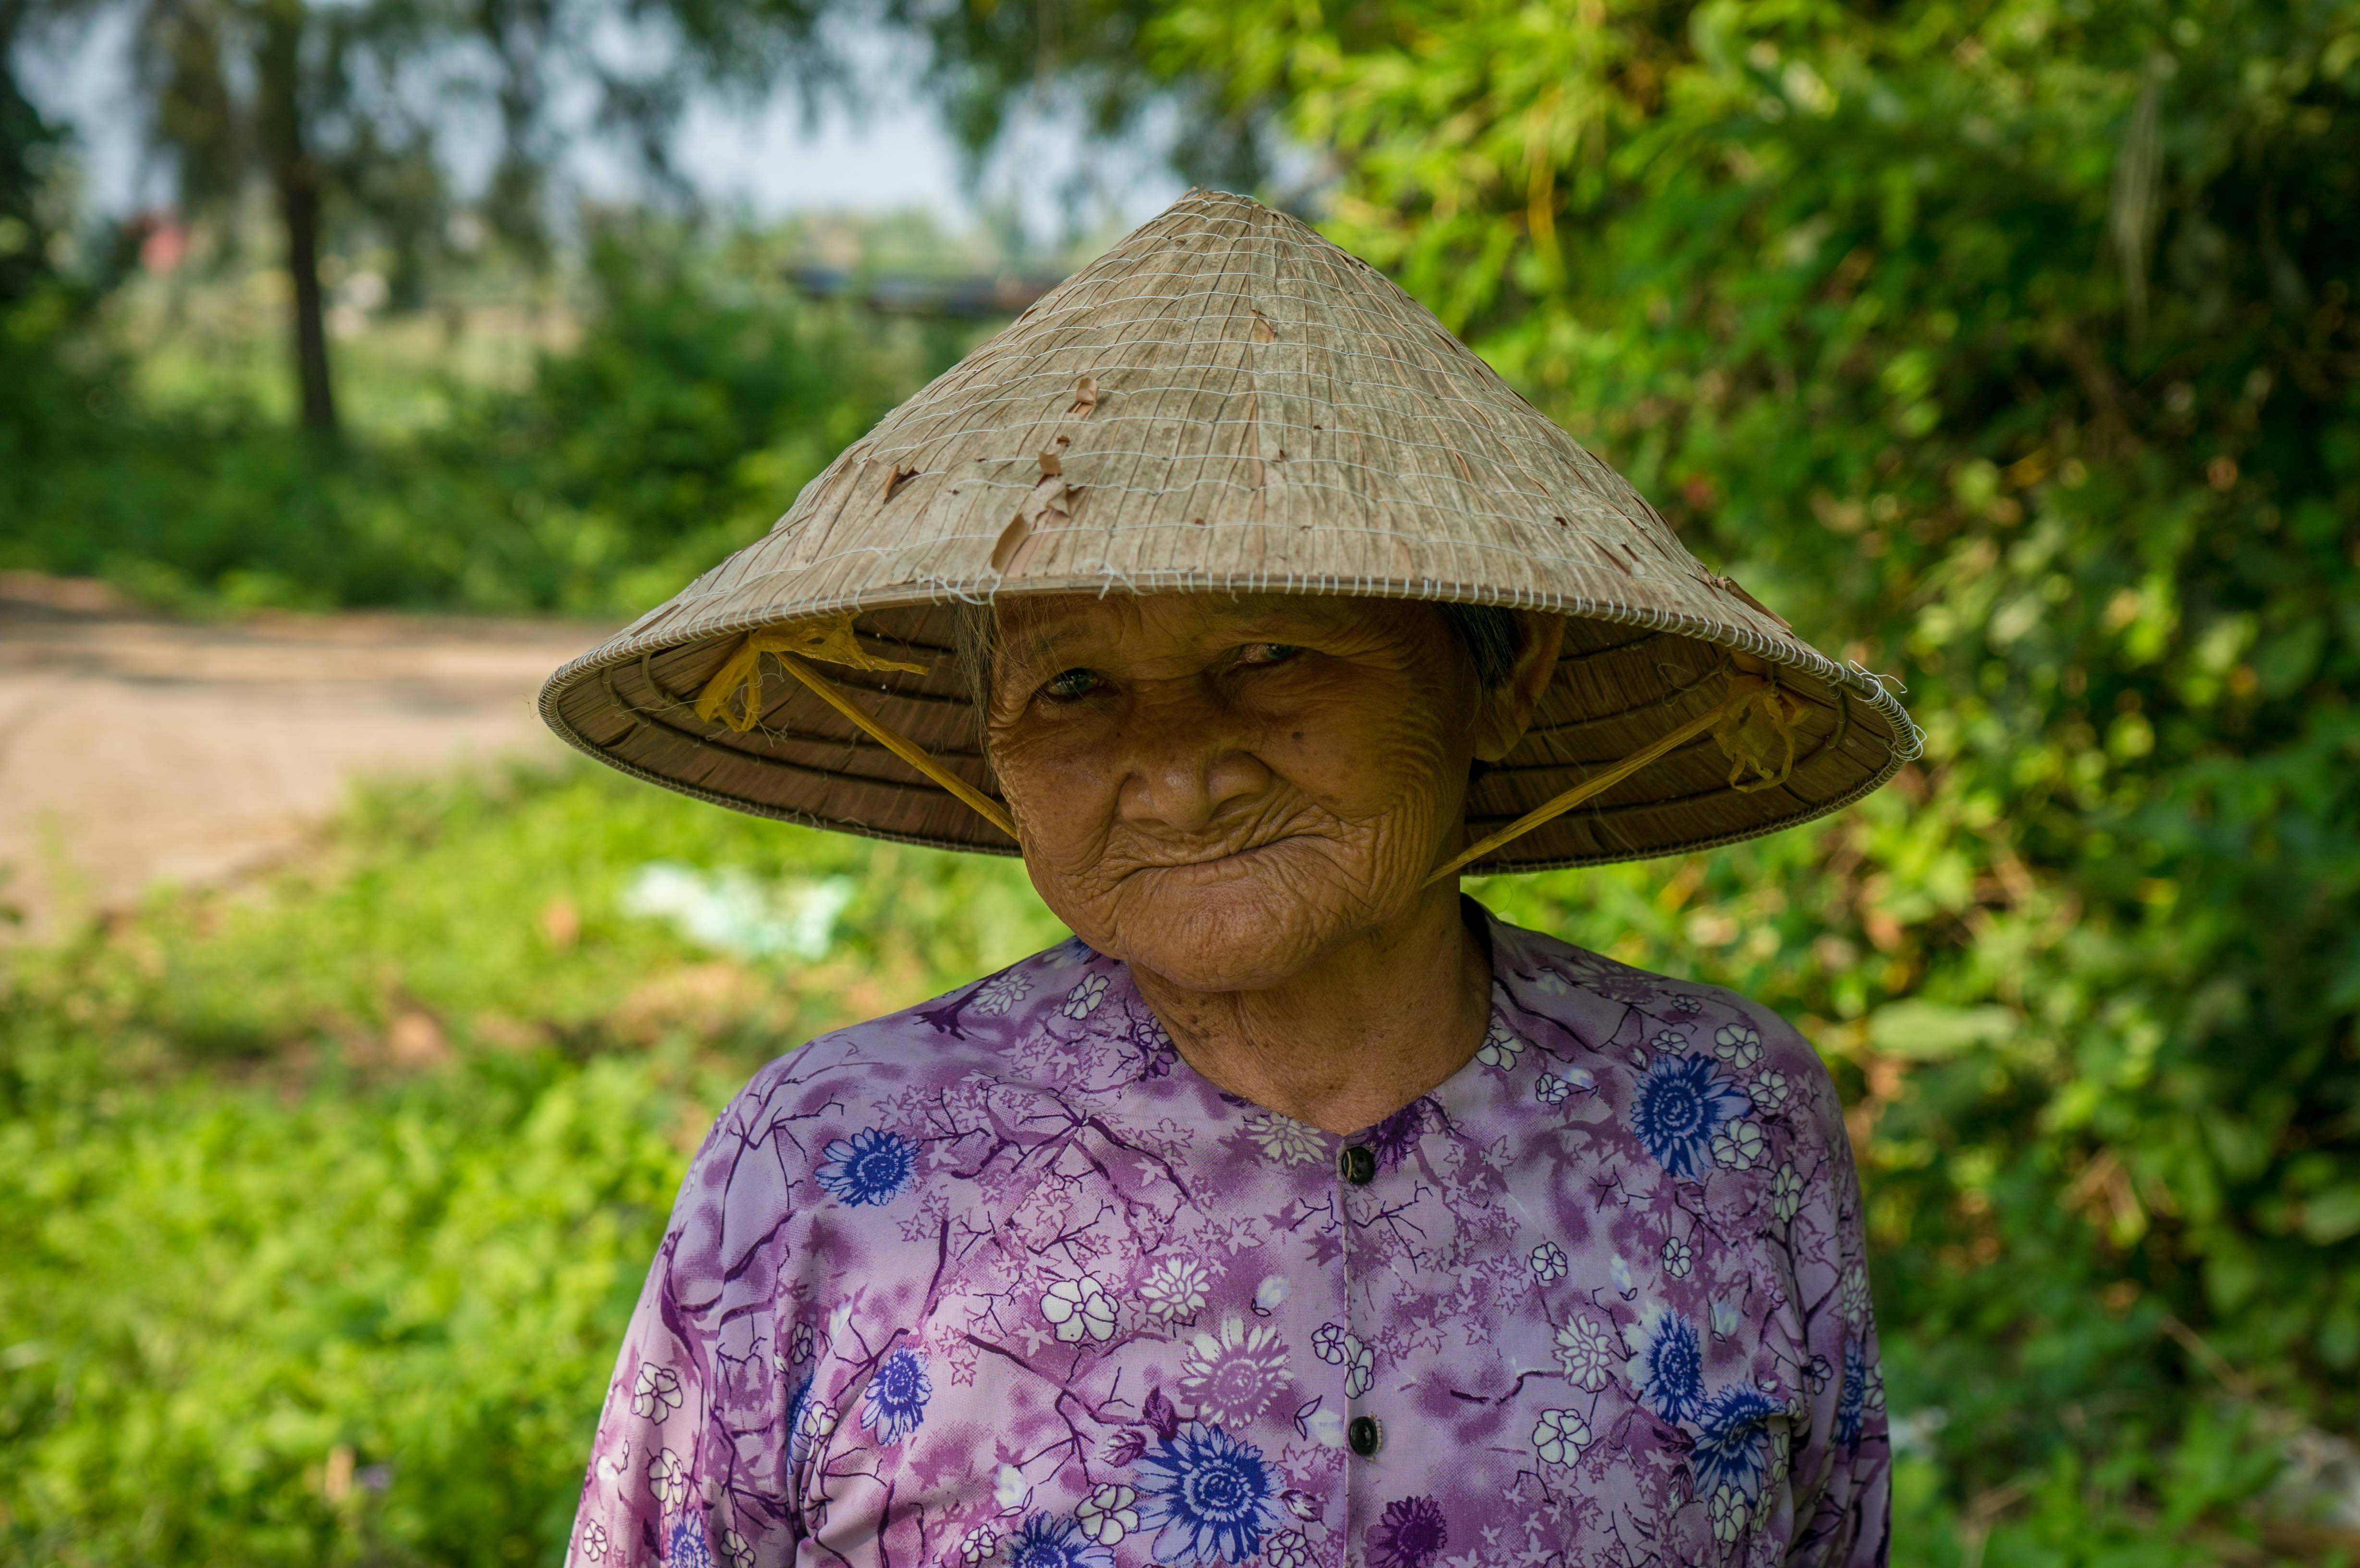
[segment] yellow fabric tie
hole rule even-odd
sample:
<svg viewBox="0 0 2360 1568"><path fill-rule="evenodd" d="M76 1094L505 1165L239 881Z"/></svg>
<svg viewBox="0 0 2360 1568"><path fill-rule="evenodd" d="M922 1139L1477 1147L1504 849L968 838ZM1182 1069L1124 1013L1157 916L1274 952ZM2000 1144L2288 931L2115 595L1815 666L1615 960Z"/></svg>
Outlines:
<svg viewBox="0 0 2360 1568"><path fill-rule="evenodd" d="M1426 878L1426 887L1448 878L1466 866L1602 792L1700 735L1710 732L1731 764L1728 784L1736 790L1750 792L1785 783L1795 759L1794 723L1802 712L1802 703L1763 677L1741 672L1732 675L1729 692L1719 705L1556 797L1461 852ZM1774 749L1779 753L1775 767L1769 761Z"/></svg>
<svg viewBox="0 0 2360 1568"><path fill-rule="evenodd" d="M779 666L893 754L1013 839L1017 834L1011 818L999 804L941 765L916 744L859 707L842 690L804 661L808 658L861 670L925 673L925 666L878 658L860 648L854 633L854 613L847 612L791 626L763 629L748 635L706 683L694 708L699 717L745 734L758 724L762 708L760 659L766 653L775 658Z"/></svg>

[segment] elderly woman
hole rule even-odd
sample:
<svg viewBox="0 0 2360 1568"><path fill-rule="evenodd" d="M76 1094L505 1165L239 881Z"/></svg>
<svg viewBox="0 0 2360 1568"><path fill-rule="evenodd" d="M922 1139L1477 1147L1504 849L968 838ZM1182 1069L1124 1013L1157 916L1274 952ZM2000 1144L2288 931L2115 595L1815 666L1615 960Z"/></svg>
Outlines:
<svg viewBox="0 0 2360 1568"><path fill-rule="evenodd" d="M1362 1565L1883 1563L1888 1460L1854 1175L1830 1080L1792 1028L1726 991L1644 974L1493 918L1458 891L1459 873L1592 863L1722 844L1832 811L1890 776L1915 734L1879 684L1819 656L1734 584L1699 567L1630 487L1534 412L1395 288L1298 224L1236 197L1194 194L1073 279L847 452L769 536L551 681L543 710L571 742L630 772L740 809L890 838L1017 853L1075 940L931 1003L819 1039L772 1063L726 1109L694 1162L621 1353L572 1541L574 1564Z"/></svg>

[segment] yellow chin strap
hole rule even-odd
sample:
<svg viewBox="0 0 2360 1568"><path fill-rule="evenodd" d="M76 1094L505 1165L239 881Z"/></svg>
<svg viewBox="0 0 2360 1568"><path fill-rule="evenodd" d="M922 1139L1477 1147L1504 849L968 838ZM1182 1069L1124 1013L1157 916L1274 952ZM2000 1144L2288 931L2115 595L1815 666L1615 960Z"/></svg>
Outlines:
<svg viewBox="0 0 2360 1568"><path fill-rule="evenodd" d="M809 659L864 670L924 673L924 666L878 658L858 646L853 611L754 633L745 637L705 684L694 708L699 717L745 734L759 725L762 705L760 660L764 655L906 763L1014 840L1016 828L1007 811L937 762L920 746L855 703L844 691L806 662ZM1710 732L1730 764L1729 787L1749 792L1786 783L1796 757L1794 727L1804 704L1764 675L1733 671L1723 702L1471 845L1430 875L1426 886L1446 880L1513 840L1579 806L1699 736Z"/></svg>
<svg viewBox="0 0 2360 1568"><path fill-rule="evenodd" d="M699 717L745 734L758 725L762 709L760 659L767 653L786 671L882 746L1014 840L1017 836L1013 821L1002 807L945 768L913 742L859 707L840 689L804 660L811 658L858 670L925 673L925 666L878 658L860 648L854 632L852 612L748 634L706 683L694 709Z"/></svg>
<svg viewBox="0 0 2360 1568"><path fill-rule="evenodd" d="M1510 842L1587 801L1702 734L1710 732L1731 764L1728 784L1746 793L1785 783L1795 759L1794 724L1802 712L1802 702L1763 676L1739 671L1731 676L1729 692L1719 705L1669 732L1632 755L1602 769L1464 850L1428 877L1426 887L1447 879ZM1774 749L1779 756L1775 768L1769 760Z"/></svg>

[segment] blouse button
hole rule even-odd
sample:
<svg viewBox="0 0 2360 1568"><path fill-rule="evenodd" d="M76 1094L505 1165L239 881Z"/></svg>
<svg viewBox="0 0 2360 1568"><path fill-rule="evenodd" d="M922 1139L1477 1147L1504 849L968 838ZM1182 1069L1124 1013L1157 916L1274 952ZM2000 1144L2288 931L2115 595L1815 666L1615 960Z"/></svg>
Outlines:
<svg viewBox="0 0 2360 1568"><path fill-rule="evenodd" d="M1364 1146L1351 1146L1343 1149L1339 1160L1340 1172L1345 1181L1355 1186L1366 1186L1371 1182L1376 1173L1376 1161L1372 1150Z"/></svg>
<svg viewBox="0 0 2360 1568"><path fill-rule="evenodd" d="M1380 1424L1375 1419L1363 1415L1352 1419L1348 1427L1348 1442L1353 1453L1363 1458L1372 1457L1381 1446L1382 1435Z"/></svg>

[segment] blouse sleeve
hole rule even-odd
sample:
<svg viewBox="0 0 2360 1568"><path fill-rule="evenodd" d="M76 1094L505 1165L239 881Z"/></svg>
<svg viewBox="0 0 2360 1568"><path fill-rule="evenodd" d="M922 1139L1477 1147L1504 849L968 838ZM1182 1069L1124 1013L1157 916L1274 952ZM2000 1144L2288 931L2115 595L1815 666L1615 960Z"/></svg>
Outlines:
<svg viewBox="0 0 2360 1568"><path fill-rule="evenodd" d="M599 1421L568 1552L568 1568L754 1568L790 1562L799 1535L785 1450L787 1346L778 1343L780 1281L788 1217L781 1166L754 1131L762 1122L759 1079L721 1116L691 1165L626 1335Z"/></svg>
<svg viewBox="0 0 2360 1568"><path fill-rule="evenodd" d="M1785 1231L1806 1410L1793 1427L1789 1477L1794 1521L1786 1561L1812 1568L1883 1568L1889 1555L1890 1456L1877 1339L1868 1282L1863 1206L1853 1157L1833 1083L1817 1055L1792 1028L1779 1021L1765 1033L1796 1098L1789 1162L1793 1176L1779 1175L1773 1189L1774 1208L1793 1207Z"/></svg>

